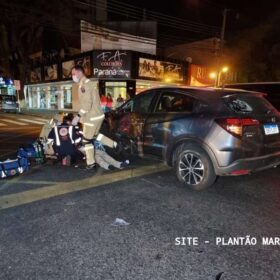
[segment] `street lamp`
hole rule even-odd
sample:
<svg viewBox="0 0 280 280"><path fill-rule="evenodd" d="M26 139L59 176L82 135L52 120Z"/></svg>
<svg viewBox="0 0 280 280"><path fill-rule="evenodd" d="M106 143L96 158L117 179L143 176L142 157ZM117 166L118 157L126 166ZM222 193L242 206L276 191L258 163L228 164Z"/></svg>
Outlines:
<svg viewBox="0 0 280 280"><path fill-rule="evenodd" d="M215 79L217 75L217 73L215 72L213 72L209 74L209 76L211 79Z"/></svg>
<svg viewBox="0 0 280 280"><path fill-rule="evenodd" d="M219 87L220 86L220 82L222 78L222 80L222 87L224 84L224 77L223 79L222 76L223 75L228 72L229 68L226 66L223 67L223 68L216 72L211 72L209 75L209 76L211 79L215 79L214 85L215 87Z"/></svg>
<svg viewBox="0 0 280 280"><path fill-rule="evenodd" d="M226 66L225 66L219 71L218 76L217 87L219 87L221 83L222 87L224 87L225 76L224 78L223 75L225 75L228 71L230 69ZM222 81L222 82L219 81L223 80Z"/></svg>
<svg viewBox="0 0 280 280"><path fill-rule="evenodd" d="M226 66L222 68L222 72L224 73L228 72L228 67Z"/></svg>
<svg viewBox="0 0 280 280"><path fill-rule="evenodd" d="M214 81L214 87L216 87L217 79L217 73L215 72L211 72L209 75L210 79L213 79Z"/></svg>

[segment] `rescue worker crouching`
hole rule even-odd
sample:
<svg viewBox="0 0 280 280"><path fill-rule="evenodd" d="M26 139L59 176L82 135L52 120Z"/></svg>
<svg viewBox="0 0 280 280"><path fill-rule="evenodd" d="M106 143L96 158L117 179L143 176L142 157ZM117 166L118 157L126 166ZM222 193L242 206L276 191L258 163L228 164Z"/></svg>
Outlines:
<svg viewBox="0 0 280 280"><path fill-rule="evenodd" d="M90 80L86 78L83 67L77 64L72 70L72 78L74 82L78 83L78 94L80 105L80 109L78 115L74 118L73 123L78 123L80 120L83 124L83 136L82 143L83 143L86 156L86 163L85 170L96 170L96 165L94 149L94 140L98 140L104 145L115 149L120 147L116 142L106 136L99 133L101 127L105 116L102 110L101 106L100 97L98 91Z"/></svg>
<svg viewBox="0 0 280 280"><path fill-rule="evenodd" d="M53 127L48 136L48 143L51 143L53 147L53 150L60 160L62 160L63 165L66 165L75 164L77 159L77 151L76 146L80 141L81 143L81 138L74 127L71 125L71 120L69 117L65 116L63 120L62 124Z"/></svg>

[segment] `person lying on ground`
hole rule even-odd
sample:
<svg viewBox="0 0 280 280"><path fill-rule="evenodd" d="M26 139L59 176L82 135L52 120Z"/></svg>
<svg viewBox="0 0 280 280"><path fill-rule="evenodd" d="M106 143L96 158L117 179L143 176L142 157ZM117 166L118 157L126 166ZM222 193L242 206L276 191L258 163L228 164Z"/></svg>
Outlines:
<svg viewBox="0 0 280 280"><path fill-rule="evenodd" d="M102 168L106 170L123 169L129 166L130 162L129 160L119 161L116 160L107 153L103 145L99 141L95 140L94 142L95 152L95 160L98 165ZM80 151L83 152L83 147L81 147Z"/></svg>

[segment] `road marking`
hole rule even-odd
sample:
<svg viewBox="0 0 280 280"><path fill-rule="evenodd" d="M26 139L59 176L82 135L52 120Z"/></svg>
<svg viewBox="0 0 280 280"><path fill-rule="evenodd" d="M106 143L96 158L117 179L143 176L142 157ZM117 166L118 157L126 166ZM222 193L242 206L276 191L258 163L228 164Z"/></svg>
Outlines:
<svg viewBox="0 0 280 280"><path fill-rule="evenodd" d="M0 190L2 191L15 184L22 184L22 180L21 182L22 177L20 176L13 178L13 180L8 180L2 184L1 185ZM36 166L32 167L32 171L37 170L42 166L37 165L39 166ZM38 183L39 182L41 183L41 181L36 181L34 181ZM28 181L23 181L26 182L30 182ZM49 183L50 185L50 182Z"/></svg>
<svg viewBox="0 0 280 280"><path fill-rule="evenodd" d="M46 123L41 121L32 120L21 118L19 120L31 123L40 124L41 125Z"/></svg>
<svg viewBox="0 0 280 280"><path fill-rule="evenodd" d="M20 122L7 119L2 119L0 120L6 122L19 125L24 126L29 125L25 123L20 123Z"/></svg>
<svg viewBox="0 0 280 280"><path fill-rule="evenodd" d="M48 122L51 118L49 119L37 118L37 117L33 119L37 120L45 122L44 123Z"/></svg>
<svg viewBox="0 0 280 280"><path fill-rule="evenodd" d="M32 185L36 184L49 185L59 184L62 182L56 181L42 181L38 180L30 181L32 180L20 181L14 181L12 180L10 184L11 185L18 184L22 185L23 184L28 184ZM1 186L0 189L1 191ZM33 168L32 169L33 171Z"/></svg>
<svg viewBox="0 0 280 280"><path fill-rule="evenodd" d="M133 169L129 169L113 173L103 174L100 176L95 176L81 180L73 181L75 182L60 183L52 186L42 187L35 189L13 194L5 195L0 198L0 210L18 206L54 197L74 192L80 191L110 184L126 180L132 178L138 177L154 173L166 171L172 169L163 164L154 164L151 165Z"/></svg>
<svg viewBox="0 0 280 280"><path fill-rule="evenodd" d="M0 143L3 142L7 142L11 140L12 139L20 138L25 137L27 136L36 134L35 132L39 131L38 132L39 135L40 129L39 127L37 131L35 127L34 129L31 130L33 131L25 131L24 133L15 135L11 137L9 136L1 137L0 139ZM35 135L34 137L36 137Z"/></svg>

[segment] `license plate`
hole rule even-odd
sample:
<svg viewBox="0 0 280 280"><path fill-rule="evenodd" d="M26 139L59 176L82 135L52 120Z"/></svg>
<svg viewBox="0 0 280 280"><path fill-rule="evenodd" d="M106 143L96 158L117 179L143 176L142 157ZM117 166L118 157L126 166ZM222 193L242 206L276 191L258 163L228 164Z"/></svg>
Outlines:
<svg viewBox="0 0 280 280"><path fill-rule="evenodd" d="M266 135L278 134L279 132L279 128L277 124L264 124L264 128L265 134Z"/></svg>

